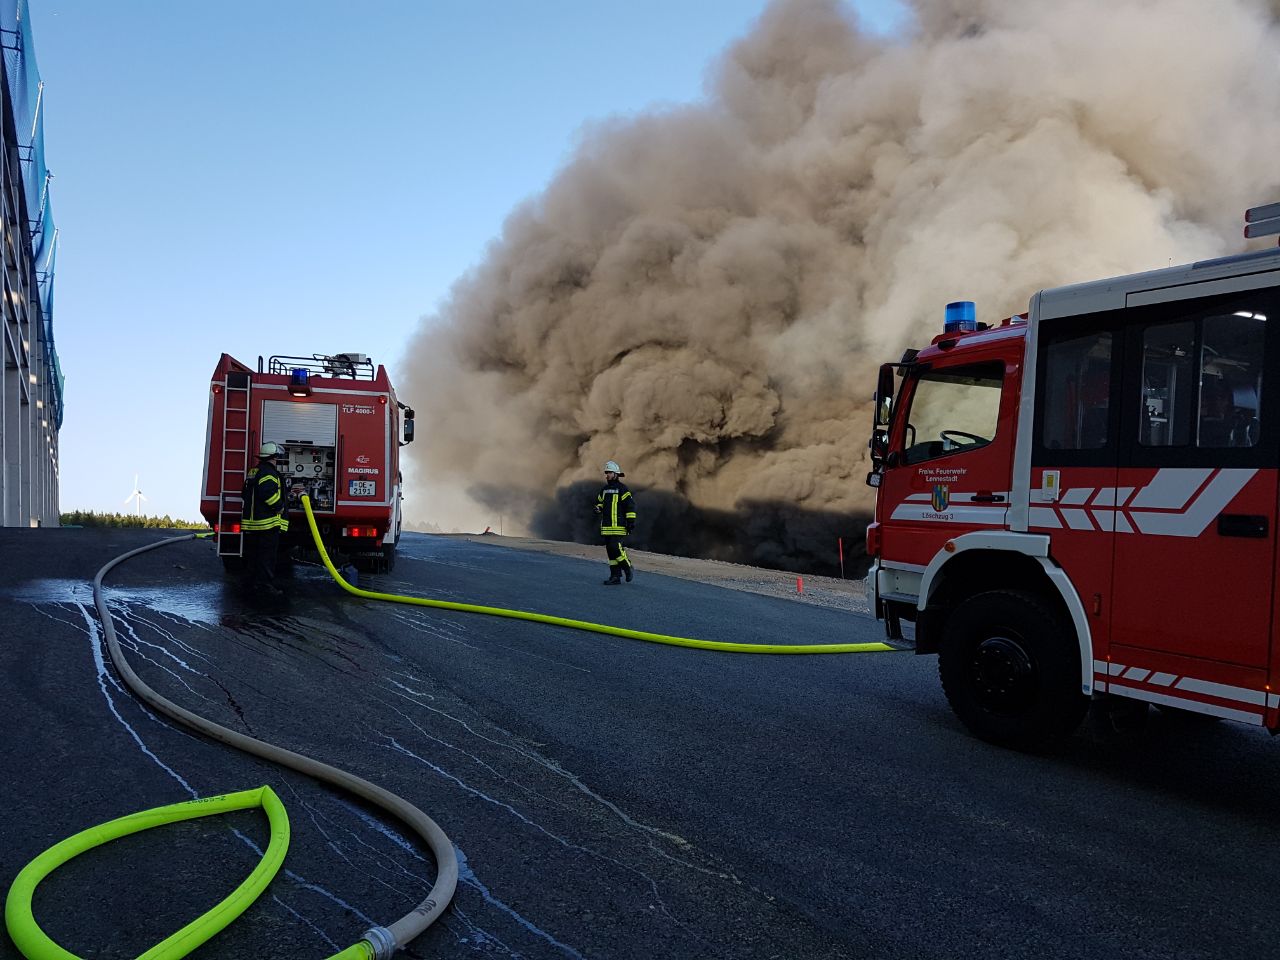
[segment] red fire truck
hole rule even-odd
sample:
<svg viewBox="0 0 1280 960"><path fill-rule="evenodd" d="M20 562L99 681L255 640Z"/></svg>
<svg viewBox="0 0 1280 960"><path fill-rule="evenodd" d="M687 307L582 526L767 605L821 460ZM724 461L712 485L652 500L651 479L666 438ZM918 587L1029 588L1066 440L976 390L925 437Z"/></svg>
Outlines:
<svg viewBox="0 0 1280 960"><path fill-rule="evenodd" d="M247 468L257 462L257 451L264 442L273 441L284 450L276 463L288 490L290 528L281 545L312 549L312 537L299 501L308 494L328 551L352 560L358 568L378 573L392 569L401 526L400 447L413 439L414 411L398 401L385 369L358 352L307 357L271 356L265 367L260 356L255 370L226 354L221 355L211 381L201 512L216 531L218 553L229 571L241 568L241 492Z"/></svg>
<svg viewBox="0 0 1280 960"><path fill-rule="evenodd" d="M1149 705L1257 724L1280 733L1280 616L1276 543L1280 430L1280 252L1273 249L1039 292L1026 313L991 326L976 322L972 302L948 304L943 332L928 345L880 368L871 445L877 512L867 532L875 610L891 638L902 638L902 621L913 622L917 652L938 654L943 690L957 716L979 738L1019 748L1035 748L1076 729L1092 699L1106 710L1145 713ZM1249 220L1280 216L1278 204L1249 211ZM1245 235L1265 235L1256 222Z"/></svg>

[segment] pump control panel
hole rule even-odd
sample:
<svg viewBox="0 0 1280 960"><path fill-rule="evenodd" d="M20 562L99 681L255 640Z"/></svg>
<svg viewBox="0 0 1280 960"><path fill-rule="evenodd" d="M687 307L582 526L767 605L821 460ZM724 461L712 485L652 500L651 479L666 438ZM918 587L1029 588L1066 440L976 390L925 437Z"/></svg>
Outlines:
<svg viewBox="0 0 1280 960"><path fill-rule="evenodd" d="M335 448L300 444L285 446L287 457L282 457L281 472L289 488L290 509L300 509L301 498L305 493L310 499L314 510L318 512L332 511L334 507Z"/></svg>

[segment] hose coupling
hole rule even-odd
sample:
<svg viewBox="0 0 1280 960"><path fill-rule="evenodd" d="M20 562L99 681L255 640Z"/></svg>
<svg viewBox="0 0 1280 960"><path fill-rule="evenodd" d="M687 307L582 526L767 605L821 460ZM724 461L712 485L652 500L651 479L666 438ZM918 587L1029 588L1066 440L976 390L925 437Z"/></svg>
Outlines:
<svg viewBox="0 0 1280 960"><path fill-rule="evenodd" d="M395 952L398 946L395 937L387 927L373 927L362 934L362 939L368 942L372 948L374 960L389 960Z"/></svg>

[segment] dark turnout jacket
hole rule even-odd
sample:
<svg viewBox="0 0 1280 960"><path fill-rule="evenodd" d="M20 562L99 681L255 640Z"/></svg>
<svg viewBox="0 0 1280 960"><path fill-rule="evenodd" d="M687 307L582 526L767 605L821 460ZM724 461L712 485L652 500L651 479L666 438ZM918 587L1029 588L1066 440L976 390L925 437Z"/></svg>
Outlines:
<svg viewBox="0 0 1280 960"><path fill-rule="evenodd" d="M605 536L624 536L634 527L636 520L635 500L626 485L620 480L615 480L612 484L605 486L598 496L596 508L600 516L601 534Z"/></svg>
<svg viewBox="0 0 1280 960"><path fill-rule="evenodd" d="M287 498L280 474L270 460L260 460L258 465L249 469L242 491L242 513L241 530L248 532L275 529L288 531L288 521L284 514L287 504Z"/></svg>

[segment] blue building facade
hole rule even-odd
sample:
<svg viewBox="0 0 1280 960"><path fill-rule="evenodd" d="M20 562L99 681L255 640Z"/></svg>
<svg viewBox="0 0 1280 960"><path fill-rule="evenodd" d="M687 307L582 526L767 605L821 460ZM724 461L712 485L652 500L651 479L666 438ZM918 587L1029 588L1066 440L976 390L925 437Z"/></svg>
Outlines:
<svg viewBox="0 0 1280 960"><path fill-rule="evenodd" d="M0 514L4 526L57 526L59 521L59 432L63 417L63 381L54 339L53 292L57 239L49 190L52 178L45 163L43 129L43 85L37 68L27 0L0 0L0 35L4 61L0 139L0 230L3 234L3 289L0 299L2 369L0 375Z"/></svg>

